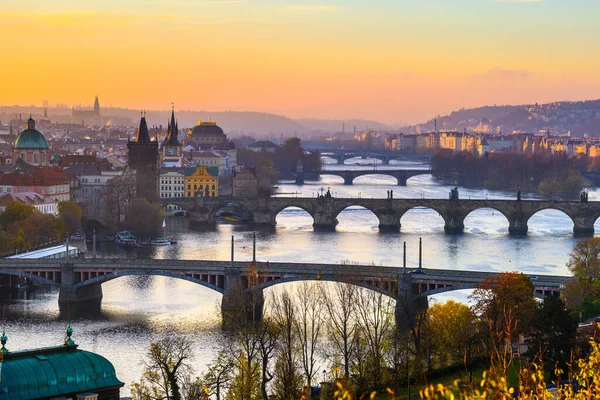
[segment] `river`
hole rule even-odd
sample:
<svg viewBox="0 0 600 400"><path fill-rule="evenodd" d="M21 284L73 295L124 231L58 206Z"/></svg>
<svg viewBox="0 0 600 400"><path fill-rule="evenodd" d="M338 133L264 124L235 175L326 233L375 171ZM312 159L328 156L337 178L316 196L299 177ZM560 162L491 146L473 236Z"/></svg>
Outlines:
<svg viewBox="0 0 600 400"><path fill-rule="evenodd" d="M414 208L402 217L400 233L378 233L378 219L368 210L352 207L340 214L336 232L313 232L312 218L303 210L287 209L278 214L276 232L257 232L257 258L261 261L291 261L335 263L345 261L400 267L402 263L402 242L407 241L408 266L416 266L418 262L418 240L423 239L423 267L428 268L497 271L521 271L529 275L556 274L569 275L566 265L568 255L577 239L572 234L573 224L567 216L558 211L548 210L539 212L530 219L528 236L515 237L508 235L508 222L502 214L490 209L473 211L465 220L465 232L461 235L445 235L443 220L434 210ZM183 334L193 339L195 349L194 368L199 373L209 364L222 337L218 312L220 294L186 281L162 277L124 277L102 284L104 295L101 313L73 320L74 338L81 348L104 355L115 365L118 377L127 385L120 395L128 397L131 380L139 379L143 367L142 359L151 341L164 335ZM230 236L235 235L236 260L250 260L252 256L252 232L246 229L224 225L213 231L190 230L184 218L176 217L167 219L169 235L179 242L169 247L125 251L109 243L98 246L101 257L119 257L173 259L230 259ZM57 291L30 294L27 300L6 300L6 332L9 338L7 348L14 350L61 344L64 338L65 321L58 318ZM386 197L386 190L394 190L394 198L447 198L451 187L435 182L429 174L410 178L406 187L395 186L395 178L378 175L358 177L352 186L345 186L341 177L324 175L319 182L308 182L300 187L288 181L280 183L278 191L287 196L314 196L321 188L330 189L335 197ZM515 193L459 188L461 198L515 199ZM394 162L389 166L377 168L419 168L428 169L426 165L410 162ZM450 298L467 301L468 291L435 296L434 302ZM327 164L326 168L362 168L349 165L340 166ZM590 201L600 200L600 194L590 192ZM536 196L523 194L524 200ZM596 231L600 233L600 223L596 223Z"/></svg>

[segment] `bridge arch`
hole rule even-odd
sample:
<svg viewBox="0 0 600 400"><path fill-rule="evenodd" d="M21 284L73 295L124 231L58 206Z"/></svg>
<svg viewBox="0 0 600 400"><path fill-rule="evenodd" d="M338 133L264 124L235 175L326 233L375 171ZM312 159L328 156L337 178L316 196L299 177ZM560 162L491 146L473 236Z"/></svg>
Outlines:
<svg viewBox="0 0 600 400"><path fill-rule="evenodd" d="M395 300L396 298L397 282L393 281L387 281L384 283L390 283L389 287L384 287L384 285L374 285L350 279L346 280L335 279L335 278L326 276L320 277L290 276L286 276L284 277L264 282L246 289L246 291L250 292L254 290L261 290L281 284L303 281L323 282L342 283L350 284L358 287L364 289L372 290L387 296Z"/></svg>
<svg viewBox="0 0 600 400"><path fill-rule="evenodd" d="M418 296L423 297L427 297L432 296L438 294L444 293L461 290L472 290L477 288L477 284L473 283L467 283L469 284L464 284L449 286L444 287L426 291L419 294ZM539 299L543 300L545 296L539 292L534 288L533 296Z"/></svg>
<svg viewBox="0 0 600 400"><path fill-rule="evenodd" d="M30 279L31 281L41 285L58 286L60 284L50 279L45 278L32 273L20 271L1 269L0 275L8 275L17 277Z"/></svg>
<svg viewBox="0 0 600 400"><path fill-rule="evenodd" d="M273 210L272 217L272 224L275 225L277 224L277 218L284 210L291 209L290 211L302 211L306 213L311 217L314 225L315 217L312 210L302 204L298 204L292 201L289 203L278 207ZM298 209L300 210L293 210Z"/></svg>
<svg viewBox="0 0 600 400"><path fill-rule="evenodd" d="M563 209L562 207L553 205L548 205L550 206L541 207L533 211L527 218L527 224L530 229L532 221L536 227L537 223L536 219L540 217L538 214L544 211L550 211L552 212L549 217L554 219L558 219L560 222L560 219L565 219L564 216L565 216L570 220L573 225L571 228L572 230L575 225L575 220L574 216L570 214L569 210Z"/></svg>
<svg viewBox="0 0 600 400"><path fill-rule="evenodd" d="M382 184L389 185L400 185L404 183L404 179L398 178L400 177L393 175L392 173L382 172L381 172L374 170L370 171L368 171L364 173L360 173L356 175L352 178L352 184L355 184L356 179L366 176L377 176L388 177L395 181L396 182L384 183Z"/></svg>
<svg viewBox="0 0 600 400"><path fill-rule="evenodd" d="M368 211L369 214L377 219L377 223L380 224L382 223L381 219L381 215L379 211L372 209L361 204L357 204L349 202L344 204L336 209L333 213L335 218L339 220L340 215L350 208L353 207L360 207L353 210L360 211Z"/></svg>
<svg viewBox="0 0 600 400"><path fill-rule="evenodd" d="M224 280L224 276L220 275L215 275L215 284L208 282L194 276L201 276L201 274L192 274L191 276L177 271L155 270L150 271L134 270L126 270L109 273L85 280L74 285L75 290L85 287L97 285L122 277L129 276L162 276L184 280L195 283L223 294Z"/></svg>
<svg viewBox="0 0 600 400"><path fill-rule="evenodd" d="M510 220L508 216L500 208L489 207L485 207L480 207L474 208L468 211L464 219L465 227L468 228L467 220L470 216L472 219L476 218L476 214L480 214L484 212L490 212L494 213L494 215L498 214L503 217L503 218L506 223L501 230L506 231L510 226Z"/></svg>
<svg viewBox="0 0 600 400"><path fill-rule="evenodd" d="M430 223L431 221L431 225L424 225L421 223L417 224L423 227L420 229L430 230L435 223L436 230L438 223L443 229L446 223L443 210L439 210L434 206L423 206L417 205L400 211L400 222L405 229L406 225L412 225L411 220L418 218L428 218L425 222Z"/></svg>

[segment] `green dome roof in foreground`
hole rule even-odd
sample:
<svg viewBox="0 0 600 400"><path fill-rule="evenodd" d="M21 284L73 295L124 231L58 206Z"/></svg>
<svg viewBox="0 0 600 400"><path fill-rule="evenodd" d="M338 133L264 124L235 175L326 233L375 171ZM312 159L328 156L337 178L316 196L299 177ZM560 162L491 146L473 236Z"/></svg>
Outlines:
<svg viewBox="0 0 600 400"><path fill-rule="evenodd" d="M7 340L3 337L0 352L0 400L14 400L57 397L73 394L96 391L100 389L119 388L125 385L117 379L114 367L106 358L94 353L77 349L77 345L70 339L70 332L66 331L68 338L64 345L30 350L10 352L4 347Z"/></svg>
<svg viewBox="0 0 600 400"><path fill-rule="evenodd" d="M28 118L26 129L20 133L15 140L14 145L14 149L31 149L48 150L49 146L43 134L35 129L35 122L32 118Z"/></svg>

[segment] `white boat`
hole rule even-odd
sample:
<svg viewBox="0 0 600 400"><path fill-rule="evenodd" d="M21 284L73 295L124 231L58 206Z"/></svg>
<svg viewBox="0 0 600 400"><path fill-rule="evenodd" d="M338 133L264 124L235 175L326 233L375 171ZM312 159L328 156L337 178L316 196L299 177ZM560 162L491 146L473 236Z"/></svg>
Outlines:
<svg viewBox="0 0 600 400"><path fill-rule="evenodd" d="M171 241L165 238L158 238L153 240L149 243L153 246L167 246L171 245Z"/></svg>

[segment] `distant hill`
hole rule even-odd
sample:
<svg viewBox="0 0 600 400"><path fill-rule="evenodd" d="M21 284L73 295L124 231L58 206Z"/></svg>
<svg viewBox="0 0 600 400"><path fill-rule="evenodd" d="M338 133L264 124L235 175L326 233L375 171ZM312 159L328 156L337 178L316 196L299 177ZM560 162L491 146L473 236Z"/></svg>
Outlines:
<svg viewBox="0 0 600 400"><path fill-rule="evenodd" d="M299 134L308 132L310 129L296 121L287 117L279 115L257 112L220 111L222 112L206 111L176 110L175 113L180 129L191 128L196 125L199 119L206 120L213 119L226 132L234 132L240 135L242 134L266 136L274 136L282 133L287 134ZM170 117L171 112L170 111L148 111L146 116L149 125L166 125ZM112 115L119 115L122 113L135 120L139 119L139 111L120 109L108 109L106 113Z"/></svg>
<svg viewBox="0 0 600 400"><path fill-rule="evenodd" d="M590 101L564 102L510 106L487 106L469 109L462 109L437 118L437 129L442 130L472 131L478 129L486 128L493 132L500 131L507 134L516 131L531 133L549 130L553 133L560 134L565 134L570 131L573 136L600 136L600 100L592 100ZM434 118L424 123L410 127L408 131L419 130L423 132L434 130Z"/></svg>
<svg viewBox="0 0 600 400"><path fill-rule="evenodd" d="M349 120L339 120L317 119L306 118L302 119L297 119L298 122L314 131L319 131L331 133L342 131L343 124L345 132L352 132L355 125L357 130L362 130L367 128L371 129L387 131L396 129L391 126L376 121L368 120L351 119Z"/></svg>

